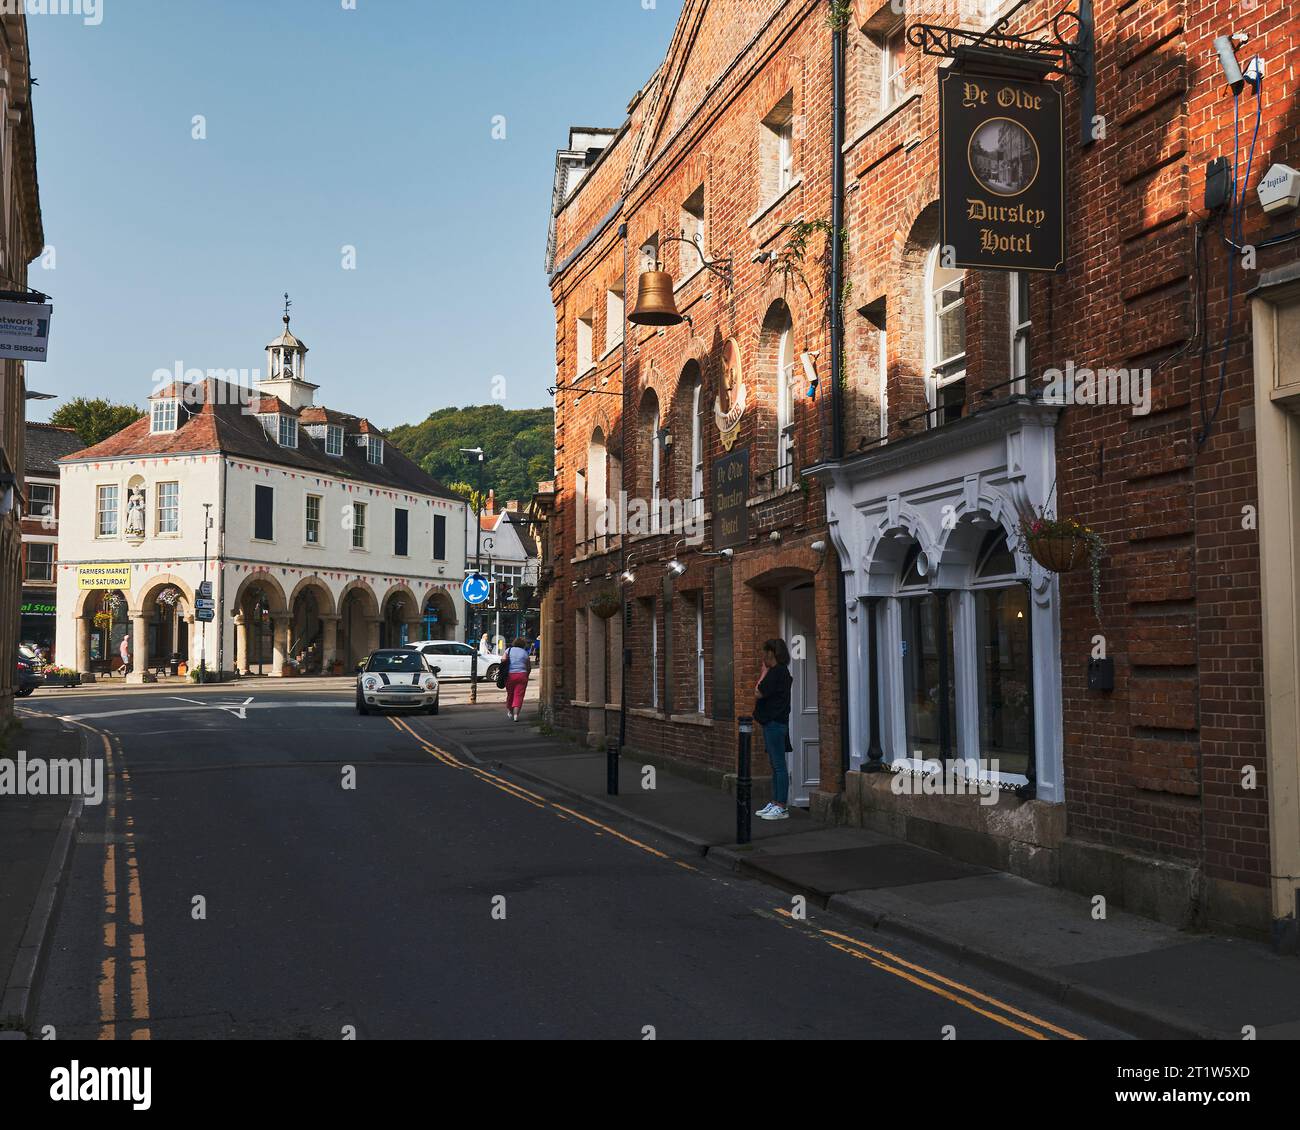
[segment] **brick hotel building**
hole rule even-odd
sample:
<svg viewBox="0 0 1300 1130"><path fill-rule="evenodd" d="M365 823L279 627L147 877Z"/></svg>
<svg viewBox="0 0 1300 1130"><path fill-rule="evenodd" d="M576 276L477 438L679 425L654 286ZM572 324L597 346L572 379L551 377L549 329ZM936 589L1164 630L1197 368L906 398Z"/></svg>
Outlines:
<svg viewBox="0 0 1300 1130"><path fill-rule="evenodd" d="M735 768L736 715L749 711L762 639L777 634L807 641L795 666L793 798L822 818L867 826L975 863L1068 887L1166 921L1236 930L1294 947L1300 874L1300 741L1295 544L1300 485L1292 473L1300 398L1300 211L1263 212L1255 187L1272 165L1300 165L1292 52L1300 19L1279 0L1224 10L1193 2L1103 0L1093 7L1095 103L1085 130L1083 83L1051 73L1063 97L1064 264L1057 272L960 269L940 248L939 79L954 62L917 24L950 29L950 43L978 44L988 30L1046 43L1058 5L969 0L895 8L872 0L687 0L667 57L615 129L576 129L558 159L549 262L557 319L556 471L553 530L555 634L548 706L557 724L601 744L625 725L627 746L724 781ZM1036 509L1077 520L1099 533L1105 549L1095 607L1089 568L1050 573L1018 547L1020 514ZM1053 372L1070 366L1150 371L1150 405L1059 403L1047 394ZM975 759L998 799L899 792L900 772ZM656 329L627 323L640 273L658 261L672 276L684 324ZM681 501L649 531L605 531L599 504L620 496ZM716 473L748 458L744 507L713 514ZM1221 157L1237 175L1239 204L1208 207L1206 165ZM1262 58L1264 79L1230 85L1213 42L1233 33L1240 66ZM1010 149L973 160L991 179L1016 177L1027 155ZM843 295L843 368L836 402L832 294ZM826 224L842 215L842 288ZM1080 21L1068 15L1054 26L1072 44Z"/></svg>

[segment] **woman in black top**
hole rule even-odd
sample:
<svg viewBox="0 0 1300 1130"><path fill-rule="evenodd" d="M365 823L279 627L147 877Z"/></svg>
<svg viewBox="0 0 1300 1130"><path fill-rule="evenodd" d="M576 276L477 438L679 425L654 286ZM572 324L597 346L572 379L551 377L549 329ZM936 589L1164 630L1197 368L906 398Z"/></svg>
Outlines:
<svg viewBox="0 0 1300 1130"><path fill-rule="evenodd" d="M782 639L770 639L763 644L762 675L756 687L755 721L761 725L765 744L773 772L773 801L756 813L762 819L775 820L788 818L789 773L785 754L790 751L789 733L790 697L792 678L789 669L790 652Z"/></svg>

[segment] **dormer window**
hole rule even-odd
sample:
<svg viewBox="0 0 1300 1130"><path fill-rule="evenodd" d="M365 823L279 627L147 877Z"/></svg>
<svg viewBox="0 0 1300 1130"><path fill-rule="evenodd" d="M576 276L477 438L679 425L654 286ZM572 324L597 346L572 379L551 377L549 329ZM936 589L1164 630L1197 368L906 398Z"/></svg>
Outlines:
<svg viewBox="0 0 1300 1130"><path fill-rule="evenodd" d="M295 417L281 413L278 417L278 441L281 447L296 448L298 444L298 422Z"/></svg>
<svg viewBox="0 0 1300 1130"><path fill-rule="evenodd" d="M367 436L367 459L369 463L377 465L382 465L384 461L384 445L382 437L374 436Z"/></svg>
<svg viewBox="0 0 1300 1130"><path fill-rule="evenodd" d="M154 401L151 407L151 433L163 433L175 431L177 427L178 409L178 402L173 397Z"/></svg>
<svg viewBox="0 0 1300 1130"><path fill-rule="evenodd" d="M343 453L344 441L344 429L340 426L331 425L327 428L326 437L326 454L330 456L341 457Z"/></svg>

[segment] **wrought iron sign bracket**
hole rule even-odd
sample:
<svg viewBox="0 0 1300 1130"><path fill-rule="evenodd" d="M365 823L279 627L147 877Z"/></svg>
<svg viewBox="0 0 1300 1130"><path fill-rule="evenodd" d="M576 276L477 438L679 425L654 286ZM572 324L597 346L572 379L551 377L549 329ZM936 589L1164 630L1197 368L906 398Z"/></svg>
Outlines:
<svg viewBox="0 0 1300 1130"><path fill-rule="evenodd" d="M907 41L927 55L1011 68L1020 65L1044 74L1057 73L1073 77L1080 89L1080 143L1086 147L1095 141L1094 121L1096 102L1096 80L1093 0L1070 0L1041 27L1050 31L1050 38L1041 40L1011 33L1008 29L1013 18L1033 0L1022 0L985 31L919 23L907 28ZM1067 40L1061 29L1061 22L1068 18L1078 26L1073 40Z"/></svg>
<svg viewBox="0 0 1300 1130"><path fill-rule="evenodd" d="M663 236L661 242L665 244L673 242L683 243L694 248L700 256L702 267L720 279L729 290L733 287L733 259L728 257L709 260L704 254L699 242L695 239L682 236Z"/></svg>

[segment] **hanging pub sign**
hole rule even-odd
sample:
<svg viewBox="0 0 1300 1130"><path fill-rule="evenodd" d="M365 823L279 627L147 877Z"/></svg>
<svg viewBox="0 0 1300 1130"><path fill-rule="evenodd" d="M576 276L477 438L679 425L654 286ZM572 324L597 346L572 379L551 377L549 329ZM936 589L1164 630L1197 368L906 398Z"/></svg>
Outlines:
<svg viewBox="0 0 1300 1130"><path fill-rule="evenodd" d="M1057 83L951 67L942 72L940 108L942 245L951 258L944 266L1015 271L1057 271L1064 264L1064 166L1062 98Z"/></svg>

